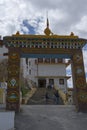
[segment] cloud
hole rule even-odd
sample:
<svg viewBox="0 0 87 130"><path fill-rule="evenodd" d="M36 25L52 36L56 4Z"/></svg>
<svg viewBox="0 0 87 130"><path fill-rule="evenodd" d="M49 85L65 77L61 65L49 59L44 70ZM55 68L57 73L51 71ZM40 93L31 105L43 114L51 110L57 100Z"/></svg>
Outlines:
<svg viewBox="0 0 87 130"><path fill-rule="evenodd" d="M87 45L83 48L86 48L86 49L83 49L83 55L84 67L86 78L86 82L87 82Z"/></svg>
<svg viewBox="0 0 87 130"><path fill-rule="evenodd" d="M25 27L25 25L23 23L24 20L27 20L31 27L33 25L35 33L43 34L43 31L45 27L46 15L46 11L48 11L48 15L50 20L50 26L53 32L53 33L60 34L70 34L71 30L75 32L75 34L79 34L81 36L86 37L86 32L85 28L87 24L86 23L85 21L87 21L87 7L86 9L87 1L85 0L72 0L65 0L67 1L61 0L43 0L45 1L39 0L31 0L33 1L25 0L0 0L0 24L1 30L0 28L0 33L2 36L6 35L10 35L14 33L18 30L22 33L28 33L30 32L28 27Z"/></svg>
<svg viewBox="0 0 87 130"><path fill-rule="evenodd" d="M72 76L71 78L67 80L68 85L66 85L70 88L73 88Z"/></svg>
<svg viewBox="0 0 87 130"><path fill-rule="evenodd" d="M71 64L66 68L66 75L72 77L68 79L67 82L67 86L70 88L74 87L73 86L72 75Z"/></svg>
<svg viewBox="0 0 87 130"><path fill-rule="evenodd" d="M66 69L66 73L69 77L70 76L72 75L71 68L71 63Z"/></svg>

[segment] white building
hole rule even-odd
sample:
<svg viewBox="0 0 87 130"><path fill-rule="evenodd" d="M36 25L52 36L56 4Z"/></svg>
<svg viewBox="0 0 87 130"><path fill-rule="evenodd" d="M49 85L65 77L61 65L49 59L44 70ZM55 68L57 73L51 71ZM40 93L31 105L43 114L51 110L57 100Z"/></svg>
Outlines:
<svg viewBox="0 0 87 130"><path fill-rule="evenodd" d="M66 68L69 63L67 63L66 64L65 59L57 58L31 58L27 59L27 58L25 59L26 65L25 69L26 68L25 72L27 72L27 78L30 82L31 81L37 85L35 86L42 87L47 87L49 85L53 85L60 88L65 94L67 91L67 80L71 77L67 76L66 75Z"/></svg>

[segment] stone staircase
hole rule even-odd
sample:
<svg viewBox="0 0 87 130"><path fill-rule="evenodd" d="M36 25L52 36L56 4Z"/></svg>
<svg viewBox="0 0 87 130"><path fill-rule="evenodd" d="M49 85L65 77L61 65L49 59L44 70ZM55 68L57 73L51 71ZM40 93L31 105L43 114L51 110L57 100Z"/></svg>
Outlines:
<svg viewBox="0 0 87 130"><path fill-rule="evenodd" d="M63 104L62 100L61 99L60 97L58 103L56 101L56 97L54 96L53 89L41 88L37 88L37 90L36 91L28 101L27 104L30 105L28 104L33 105L46 105L46 104L50 105ZM48 98L46 98L46 92L48 94Z"/></svg>

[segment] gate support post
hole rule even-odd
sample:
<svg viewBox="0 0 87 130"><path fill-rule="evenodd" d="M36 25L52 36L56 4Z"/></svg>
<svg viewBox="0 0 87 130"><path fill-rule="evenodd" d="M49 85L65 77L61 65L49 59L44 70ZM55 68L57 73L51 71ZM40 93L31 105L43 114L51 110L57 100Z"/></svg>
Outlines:
<svg viewBox="0 0 87 130"><path fill-rule="evenodd" d="M6 109L8 110L12 110L16 112L19 112L20 110L20 89L19 85L20 85L19 79L20 71L20 53L18 49L16 48L9 48L8 63L8 79L7 92L6 105Z"/></svg>
<svg viewBox="0 0 87 130"><path fill-rule="evenodd" d="M84 68L83 57L82 50L78 50L73 54L72 61L72 73L73 79L74 93L74 98L73 96L76 107L77 111L86 112L87 112L87 91L86 80Z"/></svg>

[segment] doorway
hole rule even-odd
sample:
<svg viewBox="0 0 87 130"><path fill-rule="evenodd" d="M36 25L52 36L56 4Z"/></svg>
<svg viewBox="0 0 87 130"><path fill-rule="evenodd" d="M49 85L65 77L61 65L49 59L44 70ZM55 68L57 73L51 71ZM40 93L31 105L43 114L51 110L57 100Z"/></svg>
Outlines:
<svg viewBox="0 0 87 130"><path fill-rule="evenodd" d="M42 88L45 87L46 87L46 79L38 79L38 87Z"/></svg>

